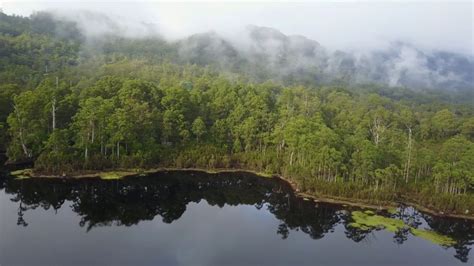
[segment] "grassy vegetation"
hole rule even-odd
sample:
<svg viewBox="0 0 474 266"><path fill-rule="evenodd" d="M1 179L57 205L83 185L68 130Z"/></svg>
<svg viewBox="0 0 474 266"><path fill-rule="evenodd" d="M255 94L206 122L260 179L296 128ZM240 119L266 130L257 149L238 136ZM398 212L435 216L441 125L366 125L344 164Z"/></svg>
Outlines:
<svg viewBox="0 0 474 266"><path fill-rule="evenodd" d="M397 211L397 208L391 207L392 208L388 208L387 211L388 213L393 214L397 213L398 209Z"/></svg>

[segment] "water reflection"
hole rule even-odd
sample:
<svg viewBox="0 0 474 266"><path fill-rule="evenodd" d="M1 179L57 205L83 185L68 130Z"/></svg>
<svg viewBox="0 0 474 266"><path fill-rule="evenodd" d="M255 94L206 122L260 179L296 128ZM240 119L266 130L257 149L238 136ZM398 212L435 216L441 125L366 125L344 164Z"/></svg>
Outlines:
<svg viewBox="0 0 474 266"><path fill-rule="evenodd" d="M71 208L80 218L79 225L89 231L98 226L132 226L146 220L152 220L158 216L166 223L172 223L177 220L185 213L188 203L206 200L209 205L222 207L226 205L234 206L241 205L252 205L259 209L264 208L274 215L281 222L274 231L284 239L288 238L290 232L296 230L304 232L313 239L320 239L332 232L339 223L345 227L345 236L355 242L369 240L375 229L362 229L349 226L352 221L349 210L340 206L317 203L296 197L289 186L280 180L259 177L246 173L207 174L200 172L167 172L144 177L135 177L119 180L81 179L41 179L15 180L9 177L1 179L0 188L11 195L11 201L18 203L18 226L28 226L28 220L23 217L26 211L39 208L59 210L66 202L72 202ZM406 224L415 228L428 227L435 231L452 237L457 242L454 247L456 251L455 257L463 262L467 262L471 247L474 243L474 230L472 222L456 219L444 219L427 215L410 208L401 207L397 213L390 215L403 220ZM410 230L399 230L393 237L393 242L402 245L410 238Z"/></svg>

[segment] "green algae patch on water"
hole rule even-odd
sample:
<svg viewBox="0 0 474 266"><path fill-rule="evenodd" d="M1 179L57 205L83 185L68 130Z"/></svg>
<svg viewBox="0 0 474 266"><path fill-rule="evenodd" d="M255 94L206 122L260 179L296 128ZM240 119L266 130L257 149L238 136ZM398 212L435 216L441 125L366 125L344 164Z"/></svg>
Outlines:
<svg viewBox="0 0 474 266"><path fill-rule="evenodd" d="M410 228L410 230L413 235L429 241L433 243L438 244L444 246L452 246L457 243L451 237L442 235L438 233L431 230L427 230L412 228Z"/></svg>
<svg viewBox="0 0 474 266"><path fill-rule="evenodd" d="M382 216L378 215L374 215L373 211L367 211L363 212L359 211L353 211L352 214L353 223L348 225L355 228L359 228L363 230L367 230L373 228L377 228L382 227L387 230L391 232L396 232L406 226L403 221L396 219Z"/></svg>
<svg viewBox="0 0 474 266"><path fill-rule="evenodd" d="M351 227L367 231L376 228L383 228L391 232L395 233L404 228L409 228L411 234L415 236L429 241L436 244L444 246L452 246L456 243L455 240L448 236L442 235L434 231L430 230L418 229L407 225L401 220L393 218L376 215L371 211L353 211L352 216L353 222L348 225Z"/></svg>
<svg viewBox="0 0 474 266"><path fill-rule="evenodd" d="M370 215L374 215L375 213L371 210L367 210L365 211L364 212L364 213Z"/></svg>
<svg viewBox="0 0 474 266"><path fill-rule="evenodd" d="M31 178L32 170L33 169L23 169L19 170L13 171L9 174L16 177L16 179L26 179Z"/></svg>
<svg viewBox="0 0 474 266"><path fill-rule="evenodd" d="M118 180L123 178L127 176L135 175L137 173L133 172L117 171L112 171L108 172L100 172L98 175L101 179L106 180Z"/></svg>

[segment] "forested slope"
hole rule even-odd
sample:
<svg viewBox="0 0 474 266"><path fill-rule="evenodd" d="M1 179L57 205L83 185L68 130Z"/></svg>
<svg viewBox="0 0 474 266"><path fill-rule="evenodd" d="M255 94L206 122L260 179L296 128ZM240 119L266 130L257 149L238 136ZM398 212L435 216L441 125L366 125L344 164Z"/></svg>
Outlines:
<svg viewBox="0 0 474 266"><path fill-rule="evenodd" d="M233 62L231 68L223 68L210 61L191 62L181 55L179 43L170 43L158 37L131 39L110 35L101 39L87 40L71 22L56 20L48 14L40 13L28 18L9 16L0 13L0 127L1 149L5 149L10 162L35 161L35 171L47 174L65 174L80 171L119 168L149 168L161 166L215 168L241 168L281 175L297 182L301 190L315 194L375 201L409 200L439 210L461 213L474 212L474 106L472 102L472 89L453 92L438 90L420 90L371 84L367 85L338 83L325 85L310 79L262 81L239 70L245 63ZM221 52L233 55L231 50Z"/></svg>

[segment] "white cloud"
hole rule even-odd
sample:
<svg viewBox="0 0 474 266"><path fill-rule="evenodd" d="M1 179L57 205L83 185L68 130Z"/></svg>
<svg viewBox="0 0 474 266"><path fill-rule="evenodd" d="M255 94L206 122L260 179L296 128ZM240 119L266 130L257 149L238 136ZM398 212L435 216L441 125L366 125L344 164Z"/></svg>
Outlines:
<svg viewBox="0 0 474 266"><path fill-rule="evenodd" d="M249 1L236 2L224 1L203 3L195 1L189 1L180 3L145 1L136 2L124 1L104 1L100 2L64 0L59 2L37 1L7 1L0 4L4 12L12 14L30 15L33 11L46 10L54 10L67 15L76 10L87 10L105 13L122 24L140 25L144 22L158 25L159 31L164 35L173 39L185 37L190 34L212 30L228 36L234 35L247 24L252 24L277 28L286 34L300 34L318 41L324 46L334 49L372 49L383 48L391 41L399 40L409 42L426 49L443 49L456 52L474 54L473 2L426 1L418 2L405 1L365 2L354 1L336 2L327 1L313 2L285 2L265 1L256 3ZM142 29L130 25L127 30L136 32Z"/></svg>

